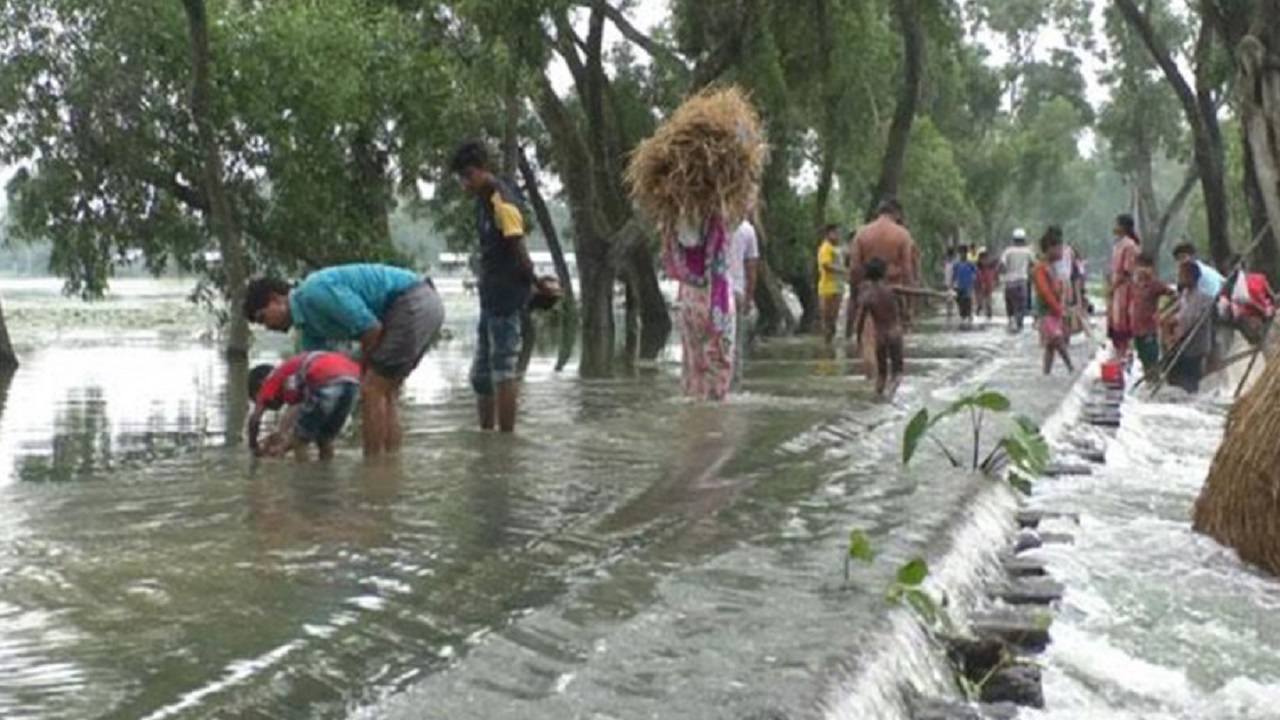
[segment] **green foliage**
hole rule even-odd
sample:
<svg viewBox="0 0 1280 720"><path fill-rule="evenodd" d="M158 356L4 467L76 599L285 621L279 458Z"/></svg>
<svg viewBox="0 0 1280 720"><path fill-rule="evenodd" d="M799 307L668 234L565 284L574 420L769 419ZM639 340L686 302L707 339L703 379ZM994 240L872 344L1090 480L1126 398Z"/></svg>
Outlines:
<svg viewBox="0 0 1280 720"><path fill-rule="evenodd" d="M942 421L962 413L969 413L972 438L972 471L993 474L1004 459L1008 461L1008 471L1003 474L1006 480L1019 491L1029 494L1031 481L1045 472L1050 455L1050 448L1035 422L1024 416L1015 416L1012 421L1012 427L981 460L982 439L981 434L986 413L1008 413L1013 405L1004 394L983 387L960 397L938 413L931 415L926 407L914 414L903 431L902 463L909 466L925 437L932 439L955 468L961 465L954 453L931 432Z"/></svg>

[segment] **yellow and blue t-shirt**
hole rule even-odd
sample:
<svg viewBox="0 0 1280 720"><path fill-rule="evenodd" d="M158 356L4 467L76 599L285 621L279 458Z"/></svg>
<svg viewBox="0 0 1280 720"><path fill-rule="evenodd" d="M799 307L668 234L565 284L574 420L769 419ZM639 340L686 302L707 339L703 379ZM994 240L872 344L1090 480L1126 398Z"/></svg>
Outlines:
<svg viewBox="0 0 1280 720"><path fill-rule="evenodd" d="M819 295L827 297L839 294L841 289L839 278L837 274L829 271L828 266L837 266L837 249L834 243L825 238L819 247L817 255L817 291Z"/></svg>

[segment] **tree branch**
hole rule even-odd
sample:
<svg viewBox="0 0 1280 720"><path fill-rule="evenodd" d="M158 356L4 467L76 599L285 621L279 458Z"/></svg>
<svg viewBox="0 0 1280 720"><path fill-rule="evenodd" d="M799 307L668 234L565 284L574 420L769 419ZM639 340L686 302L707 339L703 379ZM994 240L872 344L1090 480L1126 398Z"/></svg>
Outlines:
<svg viewBox="0 0 1280 720"><path fill-rule="evenodd" d="M1196 94L1178 67L1165 43L1157 34L1149 19L1133 0L1114 0L1117 8L1125 19L1138 34L1142 42L1173 88L1190 120L1200 118Z"/></svg>
<svg viewBox="0 0 1280 720"><path fill-rule="evenodd" d="M1199 181L1199 173L1193 168L1187 175L1179 189L1167 205L1158 222L1158 233L1156 239L1157 252L1165 240L1170 226L1173 220L1179 213L1193 192Z"/></svg>
<svg viewBox="0 0 1280 720"><path fill-rule="evenodd" d="M607 3L602 3L603 14L619 31L625 39L641 48L654 59L678 67L682 72L689 73L688 63L674 51L642 32L631 23L620 9Z"/></svg>

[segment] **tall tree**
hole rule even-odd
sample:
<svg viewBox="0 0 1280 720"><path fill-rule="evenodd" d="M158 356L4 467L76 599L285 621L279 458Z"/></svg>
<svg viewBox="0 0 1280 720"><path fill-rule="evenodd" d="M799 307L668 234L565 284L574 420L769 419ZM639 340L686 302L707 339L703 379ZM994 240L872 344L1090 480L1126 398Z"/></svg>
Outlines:
<svg viewBox="0 0 1280 720"><path fill-rule="evenodd" d="M1218 115L1220 94L1213 75L1213 34L1208 20L1201 18L1190 60L1193 71L1193 81L1187 81L1166 40L1159 34L1148 11L1137 4L1136 0L1115 0L1116 8L1135 31L1177 96L1192 133L1195 163L1205 204L1207 231L1212 260L1220 266L1226 266L1231 258L1229 206L1226 187L1225 159L1222 136Z"/></svg>
<svg viewBox="0 0 1280 720"><path fill-rule="evenodd" d="M229 335L225 351L229 358L247 360L249 335L246 319L239 309L243 303L247 274L246 251L224 183L223 158L211 117L212 87L208 19L204 0L181 0L187 17L192 74L190 112L200 148L200 176L210 223L218 242L225 273L227 295L231 305Z"/></svg>

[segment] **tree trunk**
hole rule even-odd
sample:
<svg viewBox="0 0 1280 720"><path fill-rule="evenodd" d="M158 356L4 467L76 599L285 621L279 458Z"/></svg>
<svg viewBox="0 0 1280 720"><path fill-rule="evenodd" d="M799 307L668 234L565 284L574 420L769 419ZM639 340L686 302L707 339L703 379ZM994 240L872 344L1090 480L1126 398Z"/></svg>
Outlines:
<svg viewBox="0 0 1280 720"><path fill-rule="evenodd" d="M613 294L615 274L608 257L608 250L603 239L586 237L579 231L577 235L579 272L582 294L582 349L579 374L585 378L601 378L608 377L613 373L615 328L613 305Z"/></svg>
<svg viewBox="0 0 1280 720"><path fill-rule="evenodd" d="M208 218L219 244L225 276L225 292L230 305L230 325L225 355L232 359L247 358L250 337L247 322L241 309L248 279L246 252L224 184L222 158L210 115L212 86L210 76L211 61L205 0L181 0L187 16L193 77L191 91L191 116L197 132L202 156L202 188L207 197L210 212Z"/></svg>
<svg viewBox="0 0 1280 720"><path fill-rule="evenodd" d="M582 351L579 372L585 378L608 377L613 371L614 337L613 292L615 270L609 250L609 238L602 228L605 224L595 200L597 193L591 155L577 125L545 76L540 81L535 102L540 118L550 136L571 212L574 230L581 294Z"/></svg>
<svg viewBox="0 0 1280 720"><path fill-rule="evenodd" d="M829 204L829 199L834 180L834 163L832 154L824 152L821 163L818 182L815 194L813 221L813 226L818 233L827 225L827 212Z"/></svg>
<svg viewBox="0 0 1280 720"><path fill-rule="evenodd" d="M767 249L770 245L770 239L757 207L753 219L760 246L760 254L755 296L754 301L759 313L756 330L760 336L776 336L788 334L795 329L797 322L791 309L787 303L778 279L767 259Z"/></svg>
<svg viewBox="0 0 1280 720"><path fill-rule="evenodd" d="M244 439L245 425L249 413L248 382L249 363L246 358L232 358L227 364L226 405L225 444L231 448L240 445Z"/></svg>
<svg viewBox="0 0 1280 720"><path fill-rule="evenodd" d="M558 234L548 207L541 193L536 171L522 150L517 148L517 162L527 196L552 257L562 292L561 305L561 333L556 371L562 370L572 357L577 329L577 312L573 281Z"/></svg>
<svg viewBox="0 0 1280 720"><path fill-rule="evenodd" d="M811 275L803 274L798 276L790 275L782 278L792 289L800 303L802 309L802 313L797 326L797 331L802 334L812 333L818 328L819 304L816 288L816 281Z"/></svg>
<svg viewBox="0 0 1280 720"><path fill-rule="evenodd" d="M655 360L666 346L673 328L670 310L659 283L651 249L646 241L632 244L627 257L628 273L638 306L638 316L640 327L638 358L647 361Z"/></svg>
<svg viewBox="0 0 1280 720"><path fill-rule="evenodd" d="M925 45L924 34L917 0L894 0L894 13L899 23L903 41L903 74L894 115L890 128L881 165L880 176L873 190L869 208L872 212L883 199L897 197L904 167L909 138L919 99L923 73Z"/></svg>
<svg viewBox="0 0 1280 720"><path fill-rule="evenodd" d="M1178 191L1166 206L1160 218L1155 237L1150 243L1150 249L1144 248L1144 252L1150 252L1153 256L1158 258L1164 246L1168 241L1168 237L1173 221L1180 213L1194 191L1198 184L1198 175L1193 171L1188 174Z"/></svg>
<svg viewBox="0 0 1280 720"><path fill-rule="evenodd" d="M1259 0L1256 17L1251 34L1245 37L1239 47L1241 99L1240 108L1243 131L1247 141L1245 149L1247 168L1251 168L1252 182L1256 194L1250 193L1251 206L1262 210L1271 231L1269 241L1260 246L1256 255L1256 268L1267 274L1274 287L1280 287L1280 250L1276 239L1280 225L1280 64L1280 5L1280 0Z"/></svg>
<svg viewBox="0 0 1280 720"><path fill-rule="evenodd" d="M1211 255L1215 264L1226 265L1232 254L1229 235L1229 219L1222 142L1216 107L1210 88L1208 55L1211 48L1211 33L1207 20L1203 20L1196 44L1195 59L1197 63L1195 90L1186 80L1163 40L1156 33L1147 16L1133 0L1115 0L1116 6L1129 25L1133 28L1177 95L1193 134L1195 163L1199 175L1205 206Z"/></svg>
<svg viewBox="0 0 1280 720"><path fill-rule="evenodd" d="M7 373L11 375L13 371L19 366L19 362L12 345L2 307L0 310L0 373Z"/></svg>

